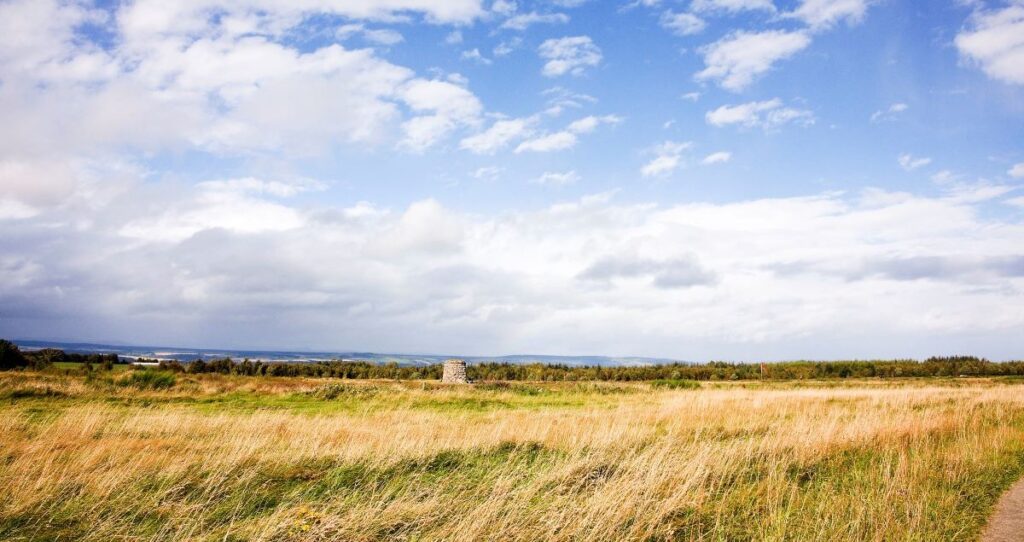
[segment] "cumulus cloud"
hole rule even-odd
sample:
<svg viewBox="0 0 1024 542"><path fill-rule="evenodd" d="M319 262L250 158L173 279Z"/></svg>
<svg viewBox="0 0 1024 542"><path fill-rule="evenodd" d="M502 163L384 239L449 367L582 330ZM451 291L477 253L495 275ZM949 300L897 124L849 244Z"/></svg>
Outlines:
<svg viewBox="0 0 1024 542"><path fill-rule="evenodd" d="M556 132L542 134L522 142L516 148L515 153L528 152L549 152L563 150L574 147L577 143L580 135L592 133L601 124L618 124L622 119L612 114L604 116L587 116L572 122L563 130Z"/></svg>
<svg viewBox="0 0 1024 542"><path fill-rule="evenodd" d="M504 16L509 16L515 13L518 9L518 4L512 0L495 0L492 4L491 11L496 14Z"/></svg>
<svg viewBox="0 0 1024 542"><path fill-rule="evenodd" d="M468 60L476 62L480 64L487 65L491 64L493 62L481 54L478 48L473 48L475 49L467 50L462 52L461 57L464 60Z"/></svg>
<svg viewBox="0 0 1024 542"><path fill-rule="evenodd" d="M0 69L5 75L0 101L9 125L18 127L18 138L0 134L6 152L26 155L57 147L62 153L93 154L111 147L149 152L190 148L229 156L275 151L298 156L321 154L337 145L394 143L417 151L434 144L453 131L475 125L480 101L461 85L420 78L410 69L382 60L370 49L352 50L337 44L302 51L282 38L314 12L385 21L419 12L432 21L467 22L480 15L479 2L456 1L430 7L400 0L387 4L265 5L244 1L217 8L218 18L208 17L216 4L203 1L173 4L143 0L105 11L47 2L9 2L0 6L0 20L20 26L38 19L31 36L12 27L0 32ZM337 28L339 39L359 35L374 43L395 44L402 38L397 32L370 28L358 21ZM103 48L80 30L83 24L100 25L119 43L117 48ZM425 86L447 97L426 108L421 97ZM451 101L462 102L455 109L447 104ZM403 138L392 139L397 127Z"/></svg>
<svg viewBox="0 0 1024 542"><path fill-rule="evenodd" d="M973 203L945 196L925 197L881 191L716 203L618 203L607 193L530 210L511 210L495 215L466 214L429 198L393 209L360 202L344 206L310 204L288 181L242 178L183 188L167 182L137 183L100 209L41 209L34 216L6 217L0 244L0 321L11 336L30 336L43 326L53 335L90 339L120 337L155 344L224 345L225 336L246 346L487 353L600 351L678 357L786 357L795 344L808 356L922 355L911 347L927 337L930 350L966 345L983 355L1010 356L1022 346L1012 331L1024 326L1024 313L1005 310L1008 297L1024 296L1024 226L1017 215L983 219Z"/></svg>
<svg viewBox="0 0 1024 542"><path fill-rule="evenodd" d="M814 29L827 28L844 21L852 25L862 21L868 7L868 0L801 0L800 5L792 12L787 14L787 16L796 18L804 22Z"/></svg>
<svg viewBox="0 0 1024 542"><path fill-rule="evenodd" d="M776 98L771 100L752 102L742 104L721 106L716 109L706 113L705 118L707 123L714 126L738 125L744 127L759 127L766 130L773 130L790 123L807 126L813 124L815 120L813 113L807 110L785 107L780 99Z"/></svg>
<svg viewBox="0 0 1024 542"><path fill-rule="evenodd" d="M529 134L537 119L533 118L520 118L516 119L506 119L495 121L489 128L484 131L461 140L460 147L478 154L492 154L508 145L513 141Z"/></svg>
<svg viewBox="0 0 1024 542"><path fill-rule="evenodd" d="M1002 9L977 11L971 16L969 25L955 37L955 43L962 56L966 59L980 66L989 77L1011 84L1024 84L1024 4L1014 1Z"/></svg>
<svg viewBox="0 0 1024 542"><path fill-rule="evenodd" d="M586 68L597 66L603 58L600 48L586 35L545 40L538 49L539 56L547 61L544 66L542 72L545 76L554 77L569 73L573 75L582 75Z"/></svg>
<svg viewBox="0 0 1024 542"><path fill-rule="evenodd" d="M433 145L457 127L476 124L483 109L482 105L473 94L462 86L447 81L416 79L405 85L400 92L403 100L413 112L418 114L403 124L404 138L401 144L415 151L422 151Z"/></svg>
<svg viewBox="0 0 1024 542"><path fill-rule="evenodd" d="M776 62L786 59L807 47L811 42L810 36L804 31L789 31L772 30L760 32L734 32L700 49L706 68L696 74L696 79L701 81L708 80L717 81L720 86L734 92L742 90L751 84L758 77L769 71Z"/></svg>
<svg viewBox="0 0 1024 542"><path fill-rule="evenodd" d="M671 174L681 165L683 153L692 146L692 142L684 142L666 141L653 147L650 151L655 157L652 159L641 168L641 175L645 177L652 177L665 176Z"/></svg>
<svg viewBox="0 0 1024 542"><path fill-rule="evenodd" d="M1024 178L1024 162L1018 163L1012 166L1007 172L1007 174L1014 178Z"/></svg>
<svg viewBox="0 0 1024 542"><path fill-rule="evenodd" d="M701 33L707 24L699 17L690 13L667 11L662 14L660 20L660 24L674 33L681 36L686 36Z"/></svg>

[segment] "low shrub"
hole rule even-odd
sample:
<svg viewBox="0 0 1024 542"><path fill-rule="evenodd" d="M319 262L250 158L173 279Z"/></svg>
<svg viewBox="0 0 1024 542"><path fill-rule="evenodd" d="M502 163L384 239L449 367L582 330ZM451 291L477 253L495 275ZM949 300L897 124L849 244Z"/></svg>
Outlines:
<svg viewBox="0 0 1024 542"><path fill-rule="evenodd" d="M344 384L330 384L321 386L307 392L307 395L326 400L333 400L346 397L369 397L377 394L379 390L377 386L350 385Z"/></svg>
<svg viewBox="0 0 1024 542"><path fill-rule="evenodd" d="M656 380L651 382L651 387L657 389L670 389L674 390L679 389L698 389L701 387L699 383L692 380L670 379L663 379L661 380Z"/></svg>
<svg viewBox="0 0 1024 542"><path fill-rule="evenodd" d="M175 386L177 380L174 374L166 372L151 370L142 370L138 371L131 371L127 377L118 381L119 386L132 387L142 390L162 390L169 389Z"/></svg>

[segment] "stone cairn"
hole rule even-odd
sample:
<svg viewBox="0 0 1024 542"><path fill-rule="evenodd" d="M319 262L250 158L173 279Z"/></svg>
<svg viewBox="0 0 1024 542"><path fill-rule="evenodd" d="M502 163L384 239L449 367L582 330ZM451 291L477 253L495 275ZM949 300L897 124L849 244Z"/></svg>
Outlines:
<svg viewBox="0 0 1024 542"><path fill-rule="evenodd" d="M443 367L443 371L442 382L447 383L457 383L464 384L469 383L466 373L466 361L459 359L449 359L444 362Z"/></svg>

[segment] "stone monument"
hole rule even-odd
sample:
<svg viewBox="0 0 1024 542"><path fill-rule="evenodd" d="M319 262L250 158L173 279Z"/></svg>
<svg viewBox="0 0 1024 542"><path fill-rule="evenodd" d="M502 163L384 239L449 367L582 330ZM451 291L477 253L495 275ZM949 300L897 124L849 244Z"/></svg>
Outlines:
<svg viewBox="0 0 1024 542"><path fill-rule="evenodd" d="M449 359L444 362L443 367L443 371L442 382L447 383L459 383L464 384L469 383L466 373L466 361L459 359Z"/></svg>

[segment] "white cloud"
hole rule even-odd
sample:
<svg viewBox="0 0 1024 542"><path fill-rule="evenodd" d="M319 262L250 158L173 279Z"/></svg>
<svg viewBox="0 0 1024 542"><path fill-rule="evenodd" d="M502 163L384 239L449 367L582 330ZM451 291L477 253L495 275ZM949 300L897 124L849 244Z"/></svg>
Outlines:
<svg viewBox="0 0 1024 542"><path fill-rule="evenodd" d="M220 230L241 234L254 234L295 230L306 224L306 219L297 209L258 197L262 194L277 196L290 195L287 184L262 181L248 178L235 180L200 183L195 199L187 204L173 205L160 216L129 220L121 226L116 233L125 238L150 243L175 243L183 241L203 231Z"/></svg>
<svg viewBox="0 0 1024 542"><path fill-rule="evenodd" d="M615 115L595 116L591 115L574 121L567 126L567 131L578 134L585 134L590 133L603 124L610 124L612 125L620 123L622 119Z"/></svg>
<svg viewBox="0 0 1024 542"><path fill-rule="evenodd" d="M543 135L520 143L515 150L516 153L529 152L550 152L563 150L571 148L575 146L578 140L576 134L568 131L562 131Z"/></svg>
<svg viewBox="0 0 1024 542"><path fill-rule="evenodd" d="M545 40L540 46L538 52L541 58L547 60L542 71L545 76L552 77L563 75L567 73L574 75L581 75L587 67L597 66L602 59L601 51L588 36L576 36Z"/></svg>
<svg viewBox="0 0 1024 542"><path fill-rule="evenodd" d="M1024 178L1024 162L1018 163L1011 167L1007 172L1007 174L1014 178Z"/></svg>
<svg viewBox="0 0 1024 542"><path fill-rule="evenodd" d="M1017 187L1001 184L997 184L984 179L980 179L972 182L955 182L949 183L943 186L947 198L953 201L975 204L992 200L1014 191Z"/></svg>
<svg viewBox="0 0 1024 542"><path fill-rule="evenodd" d="M650 152L656 156L641 168L641 175L645 177L656 177L669 175L677 169L681 164L683 152L692 146L692 142L683 142L667 141L652 148Z"/></svg>
<svg viewBox="0 0 1024 542"><path fill-rule="evenodd" d="M315 0L304 2L270 3L260 0L240 0L227 4L214 0L199 0L169 3L158 0L139 0L119 12L118 18L123 30L131 39L191 33L207 24L211 13L217 13L241 32L256 30L281 32L285 25L297 25L304 16L313 13L323 13L354 19L384 21L400 21L405 15L420 14L432 23L469 23L485 15L481 0L457 0L435 1L414 0L350 1Z"/></svg>
<svg viewBox="0 0 1024 542"><path fill-rule="evenodd" d="M40 211L20 201L0 198L0 221L11 220L22 220L36 216Z"/></svg>
<svg viewBox="0 0 1024 542"><path fill-rule="evenodd" d="M532 183L543 185L558 186L563 186L576 183L580 180L579 174L574 170L563 172L546 172L536 179L531 180Z"/></svg>
<svg viewBox="0 0 1024 542"><path fill-rule="evenodd" d="M460 143L460 148L479 154L491 154L503 148L513 141L529 135L532 125L537 121L532 118L520 118L516 119L508 119L495 121L488 129L480 133L464 138Z"/></svg>
<svg viewBox="0 0 1024 542"><path fill-rule="evenodd" d="M568 23L570 19L568 15L561 13L547 13L543 14L535 12L529 12L515 15L503 22L500 28L522 31L535 24L564 24Z"/></svg>
<svg viewBox="0 0 1024 542"><path fill-rule="evenodd" d="M544 90L542 93L546 98L547 102L547 108L544 112L554 117L559 115L569 108L576 109L584 107L586 105L596 103L597 99L592 96L586 94L570 91L564 87L556 86Z"/></svg>
<svg viewBox="0 0 1024 542"><path fill-rule="evenodd" d="M477 169L469 174L474 179L491 182L497 180L500 176L502 172L502 168L495 166L486 166Z"/></svg>
<svg viewBox="0 0 1024 542"><path fill-rule="evenodd" d="M482 105L474 95L462 86L447 81L416 79L407 84L401 91L402 98L413 112L427 114L414 117L403 123L404 138L401 144L415 151L422 151L434 144L458 126L474 125L482 112Z"/></svg>
<svg viewBox="0 0 1024 542"><path fill-rule="evenodd" d="M564 130L547 134L543 134L523 142L514 151L518 153L530 151L535 152L549 152L563 150L574 147L578 141L578 135L591 133L599 126L603 124L617 124L622 121L618 116L612 115L604 116L588 116L572 122Z"/></svg>
<svg viewBox="0 0 1024 542"><path fill-rule="evenodd" d="M720 152L715 152L708 155L702 160L702 164L709 165L730 162L732 155L730 152L722 151L718 151Z"/></svg>
<svg viewBox="0 0 1024 542"><path fill-rule="evenodd" d="M975 12L971 17L969 27L958 34L955 39L955 43L961 55L970 61L979 65L988 76L997 80L1013 84L1024 84L1024 4L1015 0L1003 9Z"/></svg>
<svg viewBox="0 0 1024 542"><path fill-rule="evenodd" d="M701 92L689 92L682 95L681 94L681 98L688 101L694 102L698 101L701 96Z"/></svg>
<svg viewBox="0 0 1024 542"><path fill-rule="evenodd" d="M491 60L483 56L477 48L476 48L462 52L461 57L464 60L468 60L476 62L480 64L487 65L491 64L493 62Z"/></svg>
<svg viewBox="0 0 1024 542"><path fill-rule="evenodd" d="M707 123L715 126L738 125L745 127L759 127L766 130L773 130L790 123L807 126L815 122L813 113L807 110L785 107L779 98L770 100L733 105L722 106L706 113L705 118Z"/></svg>
<svg viewBox="0 0 1024 542"><path fill-rule="evenodd" d="M514 37L514 38L507 40L501 42L493 48L492 52L495 57L501 57L509 55L521 46L522 42L522 38L518 37Z"/></svg>
<svg viewBox="0 0 1024 542"><path fill-rule="evenodd" d="M0 101L7 123L23 126L9 147L10 134L0 134L0 144L11 153L57 152L89 156L107 149L153 151L189 148L225 155L280 153L299 156L321 154L338 145L398 143L407 148L420 148L475 122L474 118L451 115L448 107L426 112L410 101L405 91L423 81L410 69L387 62L368 49L352 50L336 44L304 51L283 42L283 37L312 13L336 14L355 19L391 20L421 14L433 22L469 22L483 13L478 1L457 0L433 7L405 0L370 5L305 3L269 6L243 0L219 7L210 2L168 3L143 0L118 6L112 13L44 2L11 2L0 5L0 20L35 25L36 41L12 28L0 28L0 58L0 70L5 76ZM338 38L358 35L374 43L395 44L402 36L391 30L370 28L360 21L338 27ZM102 49L76 28L85 23L106 25L118 47ZM479 100L466 90L462 102L479 106ZM418 117L407 118L402 106L412 108Z"/></svg>
<svg viewBox="0 0 1024 542"><path fill-rule="evenodd" d="M956 47L963 56L979 65L988 76L999 81L1020 85L1024 84L1024 4L1015 1L1003 9L977 11L972 15L970 27L955 36Z"/></svg>
<svg viewBox="0 0 1024 542"><path fill-rule="evenodd" d="M711 44L700 48L706 68L696 74L697 80L715 80L726 90L739 91L747 87L759 76L770 70L774 63L787 58L806 48L811 42L809 35L802 31L789 32L776 30L758 32L734 32Z"/></svg>
<svg viewBox="0 0 1024 542"><path fill-rule="evenodd" d="M742 11L762 11L775 12L775 7L772 0L693 0L691 3L691 9L700 12L712 12L721 11L735 13Z"/></svg>
<svg viewBox="0 0 1024 542"><path fill-rule="evenodd" d="M699 17L690 13L666 11L662 15L660 19L660 24L674 33L681 36L686 36L701 33L707 24Z"/></svg>
<svg viewBox="0 0 1024 542"><path fill-rule="evenodd" d="M717 280L717 275L703 267L693 253L670 259L645 258L635 254L606 256L594 262L578 276L583 280L604 282L609 285L625 280L634 282L638 279L660 289L674 289L713 285Z"/></svg>
<svg viewBox="0 0 1024 542"><path fill-rule="evenodd" d="M815 29L828 28L843 20L852 25L862 21L867 10L868 0L801 0L800 4L793 12L786 15L799 19Z"/></svg>
<svg viewBox="0 0 1024 542"><path fill-rule="evenodd" d="M907 171L911 171L927 165L932 162L931 158L923 157L915 157L908 153L904 153L899 155L897 160L901 168Z"/></svg>
<svg viewBox="0 0 1024 542"><path fill-rule="evenodd" d="M937 172L931 176L931 180L936 183L941 184L947 184L951 183L955 181L960 177L949 170L942 170Z"/></svg>
<svg viewBox="0 0 1024 542"><path fill-rule="evenodd" d="M896 120L900 114L906 111L910 107L904 103L894 103L884 110L879 110L873 113L870 118L871 122L876 123L880 122Z"/></svg>
<svg viewBox="0 0 1024 542"><path fill-rule="evenodd" d="M459 30L454 30L445 36L444 42L449 45L454 45L461 44L464 38L462 32Z"/></svg>
<svg viewBox="0 0 1024 542"><path fill-rule="evenodd" d="M1020 352L1024 313L1004 310L1008 299L1024 295L1024 227L1018 214L985 219L968 197L920 196L875 190L850 195L829 194L720 203L616 203L608 193L532 210L509 210L494 214L465 213L430 198L388 210L365 202L342 206L280 198L254 187L264 184L245 179L241 189L177 188L166 182L142 183L101 209L68 208L6 215L0 269L0 302L5 310L4 330L16 336L43 327L54 335L85 338L108 337L157 344L244 344L252 348L310 348L498 354L518 352L575 353L586 351L679 357L684 359L818 357L920 356L960 348L999 358ZM96 266L95 262L117 260L117 266ZM347 317L358 306L360 318Z"/></svg>
<svg viewBox="0 0 1024 542"><path fill-rule="evenodd" d="M495 0L492 4L491 11L496 14L504 16L508 16L514 14L518 8L517 2L510 0Z"/></svg>
<svg viewBox="0 0 1024 542"><path fill-rule="evenodd" d="M346 39L354 35L361 35L365 40L382 45L395 45L405 40L402 34L392 29L367 29L364 24L352 23L340 26L337 30L335 34L338 39Z"/></svg>
<svg viewBox="0 0 1024 542"><path fill-rule="evenodd" d="M623 10L627 10L639 7L653 8L658 6L661 4L661 0L634 0L622 7Z"/></svg>
<svg viewBox="0 0 1024 542"><path fill-rule="evenodd" d="M293 179L285 181L278 180L269 181L251 177L209 181L199 183L195 186L209 194L224 194L235 195L248 194L263 195L284 198L295 196L304 192L325 190L328 186L322 182L310 179Z"/></svg>

